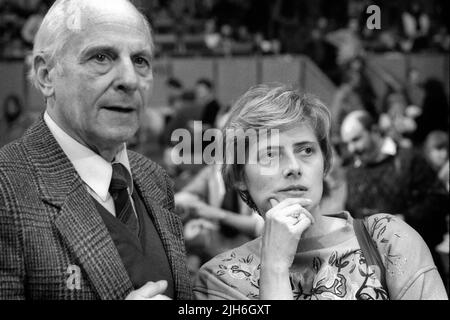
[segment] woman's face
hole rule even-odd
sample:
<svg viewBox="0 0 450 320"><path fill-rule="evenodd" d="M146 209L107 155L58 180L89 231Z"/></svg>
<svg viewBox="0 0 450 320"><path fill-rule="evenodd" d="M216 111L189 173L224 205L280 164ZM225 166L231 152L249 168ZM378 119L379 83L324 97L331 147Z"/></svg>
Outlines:
<svg viewBox="0 0 450 320"><path fill-rule="evenodd" d="M245 179L241 187L249 192L260 213L264 214L271 208L270 199L274 199L280 202L287 198L309 198L313 203L307 208L312 214L318 205L322 196L324 172L324 158L317 137L308 124L300 124L292 128L280 131L278 142L271 139L260 139L260 143L248 146L250 155L258 154L260 160L255 164L246 164L244 168Z"/></svg>

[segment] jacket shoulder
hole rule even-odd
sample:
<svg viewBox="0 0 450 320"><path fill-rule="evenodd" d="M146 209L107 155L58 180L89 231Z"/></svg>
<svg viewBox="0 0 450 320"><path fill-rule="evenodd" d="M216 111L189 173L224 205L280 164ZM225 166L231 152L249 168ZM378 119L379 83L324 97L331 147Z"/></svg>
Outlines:
<svg viewBox="0 0 450 320"><path fill-rule="evenodd" d="M7 181L11 182L16 181L22 181L23 183L30 180L30 175L32 175L33 167L23 143L23 137L17 140L6 145L0 149L0 185L4 184Z"/></svg>

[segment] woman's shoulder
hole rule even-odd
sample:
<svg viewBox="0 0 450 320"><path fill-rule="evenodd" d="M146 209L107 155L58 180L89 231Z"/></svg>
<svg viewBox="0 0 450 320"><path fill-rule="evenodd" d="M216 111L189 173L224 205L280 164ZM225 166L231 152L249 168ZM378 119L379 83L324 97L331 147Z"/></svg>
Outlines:
<svg viewBox="0 0 450 320"><path fill-rule="evenodd" d="M429 249L420 235L411 227L399 217L394 215L381 213L366 217L368 233L375 242L386 270L386 278L392 300L400 297L406 292L408 287L421 276L431 271L435 272L436 268Z"/></svg>
<svg viewBox="0 0 450 320"><path fill-rule="evenodd" d="M423 247L427 248L422 238L418 232L410 226L400 217L395 215L384 213L378 213L365 218L367 227L369 234L376 243L379 250L382 251L383 249L390 250L400 247L403 253L407 253L413 246L417 247ZM386 252L387 254L391 252Z"/></svg>
<svg viewBox="0 0 450 320"><path fill-rule="evenodd" d="M261 239L257 238L237 248L225 252L218 255L203 265L200 269L197 275L194 286L194 293L197 299L253 299L258 297L259 287L259 279L260 261L259 252Z"/></svg>
<svg viewBox="0 0 450 320"><path fill-rule="evenodd" d="M410 238L417 238L421 241L421 236L410 226L405 222L402 217L391 214L385 213L379 213L366 217L365 220L366 220L369 233L372 237L377 243L384 239L385 241L391 238L401 238L401 235L407 236Z"/></svg>

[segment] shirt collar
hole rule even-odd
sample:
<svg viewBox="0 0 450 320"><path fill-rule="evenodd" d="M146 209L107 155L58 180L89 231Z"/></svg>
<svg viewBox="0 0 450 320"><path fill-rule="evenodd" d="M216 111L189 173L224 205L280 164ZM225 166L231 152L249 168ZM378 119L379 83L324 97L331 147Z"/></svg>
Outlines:
<svg viewBox="0 0 450 320"><path fill-rule="evenodd" d="M393 139L389 137L386 137L383 142L380 150L382 154L384 154L390 156L395 156L397 153L397 146Z"/></svg>
<svg viewBox="0 0 450 320"><path fill-rule="evenodd" d="M54 137L75 168L75 169L84 183L104 201L106 201L109 195L109 187L112 175L112 167L111 163L107 161L99 155L77 141L69 135L60 127L56 123L49 115L46 110L44 114L44 120ZM116 155L113 163L117 162L123 164L130 174L131 177L131 171L128 156L126 150L126 144L124 143L122 148Z"/></svg>

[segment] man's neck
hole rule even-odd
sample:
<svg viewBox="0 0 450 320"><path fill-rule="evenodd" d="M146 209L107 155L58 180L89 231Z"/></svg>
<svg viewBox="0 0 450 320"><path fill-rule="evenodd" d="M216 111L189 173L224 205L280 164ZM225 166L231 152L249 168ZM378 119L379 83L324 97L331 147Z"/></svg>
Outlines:
<svg viewBox="0 0 450 320"><path fill-rule="evenodd" d="M47 108L47 112L50 117L60 129L64 131L68 135L79 143L95 152L107 161L112 162L119 151L124 147L124 143L122 143L111 145L97 145L91 144L75 134L72 130L68 130L61 122L56 115L54 115L51 109Z"/></svg>
<svg viewBox="0 0 450 320"><path fill-rule="evenodd" d="M117 154L123 147L123 145L119 145L121 146L112 149L108 149L100 150L96 151L99 155L107 161L110 162L112 162Z"/></svg>

